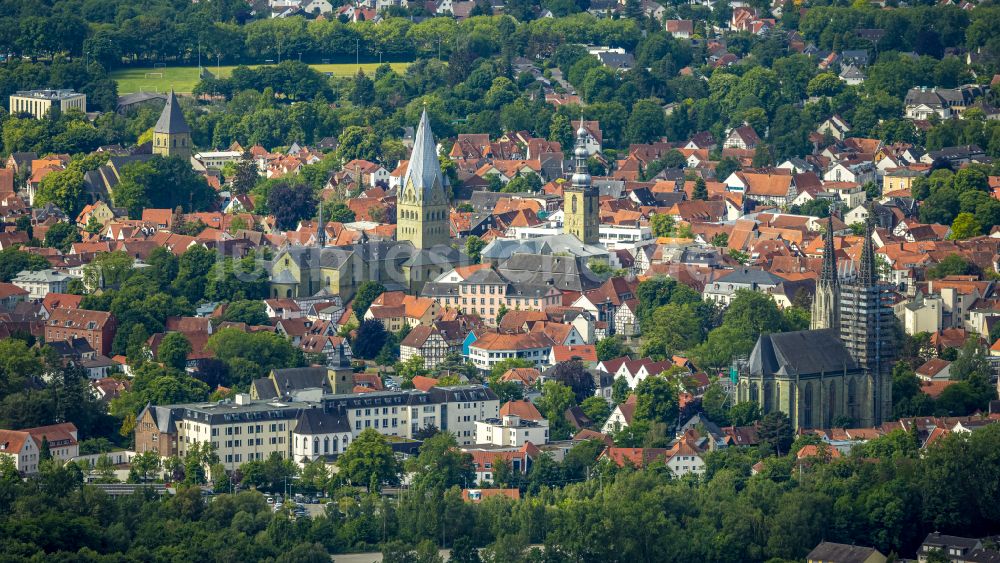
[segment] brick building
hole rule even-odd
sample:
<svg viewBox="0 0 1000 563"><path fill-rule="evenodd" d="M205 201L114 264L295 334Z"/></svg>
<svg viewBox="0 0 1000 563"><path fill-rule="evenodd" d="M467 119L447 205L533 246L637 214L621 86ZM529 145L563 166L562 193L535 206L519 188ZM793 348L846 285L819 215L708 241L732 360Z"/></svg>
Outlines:
<svg viewBox="0 0 1000 563"><path fill-rule="evenodd" d="M55 308L46 322L44 335L46 342L65 341L80 338L86 339L93 349L103 355L109 355L116 329L116 321L112 313L82 309L69 309Z"/></svg>

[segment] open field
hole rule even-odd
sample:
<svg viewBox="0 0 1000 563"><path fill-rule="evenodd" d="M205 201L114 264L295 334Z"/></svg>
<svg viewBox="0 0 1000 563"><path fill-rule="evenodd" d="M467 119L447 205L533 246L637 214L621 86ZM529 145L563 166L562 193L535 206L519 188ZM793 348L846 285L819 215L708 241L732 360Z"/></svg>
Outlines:
<svg viewBox="0 0 1000 563"><path fill-rule="evenodd" d="M119 94L124 94L148 91L164 92L172 88L179 93L190 93L199 80L198 66L169 67L163 68L139 67L130 67L113 71L110 76L117 81ZM380 64L376 63L362 63L358 65L351 63L342 64L314 64L310 67L320 72L331 73L335 76L350 76L355 75L359 67L371 75ZM236 66L206 66L205 68L220 78L228 77ZM395 71L403 71L411 63L399 62L389 63ZM161 78L151 73L163 73Z"/></svg>

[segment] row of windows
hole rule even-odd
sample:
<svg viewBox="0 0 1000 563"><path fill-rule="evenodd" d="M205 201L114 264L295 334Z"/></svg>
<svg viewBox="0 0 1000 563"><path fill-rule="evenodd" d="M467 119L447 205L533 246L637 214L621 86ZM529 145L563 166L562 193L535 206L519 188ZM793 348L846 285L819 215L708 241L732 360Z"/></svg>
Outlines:
<svg viewBox="0 0 1000 563"><path fill-rule="evenodd" d="M364 428L374 427L375 428L379 428L379 419L374 419L374 425L372 424L372 420L364 420ZM355 420L355 430L362 430L362 420ZM382 419L382 428L389 428L390 423L390 419ZM398 419L394 416L391 420L391 427L394 428L398 427Z"/></svg>

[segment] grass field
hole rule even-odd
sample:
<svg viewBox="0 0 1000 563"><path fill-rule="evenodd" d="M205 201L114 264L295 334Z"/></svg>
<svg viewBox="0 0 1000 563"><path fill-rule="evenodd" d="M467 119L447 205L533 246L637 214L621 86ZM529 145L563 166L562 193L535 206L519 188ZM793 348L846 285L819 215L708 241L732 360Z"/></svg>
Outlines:
<svg viewBox="0 0 1000 563"><path fill-rule="evenodd" d="M179 93L190 93L199 80L199 75L197 66L175 67L166 68L134 67L113 71L110 76L117 81L119 94L127 94L147 91L164 92L172 88ZM321 64L309 65L318 72L331 73L336 76L350 76L355 75L359 67L370 74L378 67L378 63L362 63L358 65L349 63L345 64ZM230 75L235 66L206 66L207 69L218 77L224 78ZM409 63L399 63L388 63L397 71L403 71ZM162 73L162 77L148 76L147 73Z"/></svg>

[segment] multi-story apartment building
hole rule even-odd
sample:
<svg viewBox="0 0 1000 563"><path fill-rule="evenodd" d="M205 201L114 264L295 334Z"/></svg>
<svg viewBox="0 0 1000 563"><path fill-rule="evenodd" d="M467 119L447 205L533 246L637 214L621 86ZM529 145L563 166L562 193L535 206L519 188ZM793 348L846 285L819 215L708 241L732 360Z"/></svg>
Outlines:
<svg viewBox="0 0 1000 563"><path fill-rule="evenodd" d="M82 309L69 309L55 308L45 323L44 337L47 342L68 341L78 338L85 339L95 351L103 355L109 355L116 329L116 319L111 313L107 312Z"/></svg>
<svg viewBox="0 0 1000 563"><path fill-rule="evenodd" d="M453 433L461 446L475 443L476 421L499 416L499 400L494 392L479 386L434 387L428 391L411 390L357 394L323 395L318 388L297 393L292 400L251 400L248 395L238 395L235 400L212 403L148 406L137 417L135 440L137 452L155 451L164 457L183 456L194 443L211 443L226 470L233 470L248 461L265 459L275 452L299 463L341 453L364 429L373 428L385 435L411 439L421 430L432 426Z"/></svg>

